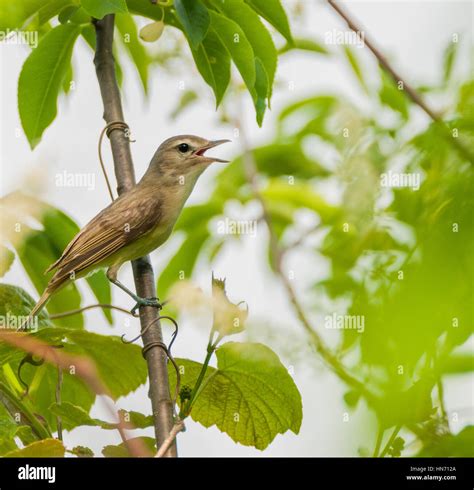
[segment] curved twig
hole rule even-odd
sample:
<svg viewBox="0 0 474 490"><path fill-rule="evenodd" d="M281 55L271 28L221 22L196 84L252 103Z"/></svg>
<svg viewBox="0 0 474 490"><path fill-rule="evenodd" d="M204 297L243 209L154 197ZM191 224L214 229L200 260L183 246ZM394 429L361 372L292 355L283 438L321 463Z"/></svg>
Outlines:
<svg viewBox="0 0 474 490"><path fill-rule="evenodd" d="M104 308L116 310L134 317L138 319L139 315L132 313L127 309L109 304L98 303L98 304L89 305L78 309L68 311L50 315L48 316L52 319L56 319L65 317L81 313L90 309L97 308Z"/></svg>
<svg viewBox="0 0 474 490"><path fill-rule="evenodd" d="M121 121L111 121L103 128L100 134L98 144L98 156L100 164L106 183L111 200L114 201L114 197L108 176L102 156L102 144L103 138L106 133L109 138L111 132L115 129L120 129L129 132L130 130L129 126L125 122ZM130 142L134 142L134 140L129 139Z"/></svg>

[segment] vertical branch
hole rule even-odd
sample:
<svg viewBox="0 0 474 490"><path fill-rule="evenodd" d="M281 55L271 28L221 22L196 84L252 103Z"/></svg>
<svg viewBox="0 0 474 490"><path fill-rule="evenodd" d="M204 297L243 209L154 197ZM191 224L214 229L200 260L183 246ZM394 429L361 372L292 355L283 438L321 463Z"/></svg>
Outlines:
<svg viewBox="0 0 474 490"><path fill-rule="evenodd" d="M163 341L160 323L156 320L158 315L157 309L153 307L140 307L140 319L142 332L149 323L155 320L155 327L147 330L143 336L144 345L149 345L146 355L149 377L150 389L149 394L152 405L157 446L160 447L168 437L173 427L173 409L169 389L166 353L159 345ZM114 59L112 53L114 30L114 15L107 15L103 19L94 22L97 42L94 62L104 107L104 118L107 123L119 121L124 121L119 89L116 78ZM117 190L119 195L127 191L135 185L135 177L128 136L121 128L113 127L109 132L117 184ZM154 274L148 256L132 262L136 290L138 295L142 297L156 297ZM174 440L167 453L168 456L177 456L176 443Z"/></svg>

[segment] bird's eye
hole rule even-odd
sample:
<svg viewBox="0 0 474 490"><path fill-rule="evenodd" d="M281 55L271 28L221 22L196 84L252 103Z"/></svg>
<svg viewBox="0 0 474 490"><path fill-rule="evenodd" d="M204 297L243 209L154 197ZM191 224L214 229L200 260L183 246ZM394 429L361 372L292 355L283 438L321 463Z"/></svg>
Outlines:
<svg viewBox="0 0 474 490"><path fill-rule="evenodd" d="M182 153L185 153L189 151L189 145L186 143L182 143L178 146L178 150Z"/></svg>

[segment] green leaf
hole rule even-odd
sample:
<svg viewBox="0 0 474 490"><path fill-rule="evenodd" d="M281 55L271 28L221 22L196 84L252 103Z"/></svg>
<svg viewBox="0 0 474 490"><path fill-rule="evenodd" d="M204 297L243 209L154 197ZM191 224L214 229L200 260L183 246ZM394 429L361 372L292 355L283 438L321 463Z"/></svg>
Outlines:
<svg viewBox="0 0 474 490"><path fill-rule="evenodd" d="M303 151L300 145L292 143L277 143L259 147L253 150L253 154L258 171L270 177L287 176L291 176L295 178L308 179L315 177L323 177L328 175L328 171L315 161L307 157ZM219 174L217 178L217 182L218 186L216 190L220 195L227 196L235 196L239 187L244 185L246 181L242 157L238 157L224 168Z"/></svg>
<svg viewBox="0 0 474 490"><path fill-rule="evenodd" d="M271 91L271 87L265 65L269 66L270 74L274 77L276 66L276 52L270 36L257 16L252 17L252 11L237 1L228 7L218 4L220 8L234 16L243 15L247 22L242 21L245 25L245 30L251 35L259 53L264 57L265 63L257 57L243 29L234 21L214 11L210 11L211 21L211 28L225 47L233 60L243 79L251 95L255 105L258 125L261 125L266 107L266 100ZM195 58L198 68L207 82L212 86L212 77L202 55L200 60ZM265 33L255 34L254 29L260 27ZM225 84L224 91L229 81L224 77ZM217 103L219 104L220 98L216 92ZM225 77L228 73L226 68Z"/></svg>
<svg viewBox="0 0 474 490"><path fill-rule="evenodd" d="M382 86L379 91L379 96L381 103L387 105L393 110L400 113L402 117L405 122L407 120L409 115L408 110L408 103L407 98L403 90L398 89L398 88L390 77L386 73L382 71Z"/></svg>
<svg viewBox="0 0 474 490"><path fill-rule="evenodd" d="M344 52L349 63L356 77L364 91L368 94L368 90L363 73L358 60L353 49L348 45L344 45Z"/></svg>
<svg viewBox="0 0 474 490"><path fill-rule="evenodd" d="M20 2L14 2L7 0L0 0L0 30L5 31L9 29L21 28L26 21L43 7L44 3L44 0L24 0Z"/></svg>
<svg viewBox="0 0 474 490"><path fill-rule="evenodd" d="M262 344L228 342L217 349L217 358L218 370L209 366L200 392L194 403L191 413L192 418L206 427L216 425L221 431L226 433L236 442L263 450L272 442L276 435L290 430L299 433L302 419L302 404L299 392L291 377L274 352ZM182 386L194 386L202 365L189 360L177 359L177 364L182 367ZM174 370L170 368L170 381L175 382Z"/></svg>
<svg viewBox="0 0 474 490"><path fill-rule="evenodd" d="M449 374L468 373L474 371L474 354L470 353L454 353L442 361L440 368L440 371L444 374Z"/></svg>
<svg viewBox="0 0 474 490"><path fill-rule="evenodd" d="M95 29L91 22L92 20L91 16L86 12L84 8L81 7L72 13L70 19L69 19L72 23L80 25L83 29L89 27L94 33L94 38L95 36Z"/></svg>
<svg viewBox="0 0 474 490"><path fill-rule="evenodd" d="M204 80L212 89L216 98L216 108L220 104L230 80L230 57L227 50L214 32L209 28L205 37L195 50L188 36L187 39L197 68ZM128 0L128 5L131 12L158 21L162 20L162 8L156 5L138 0ZM183 26L172 13L165 9L165 23L171 25L183 31Z"/></svg>
<svg viewBox="0 0 474 490"><path fill-rule="evenodd" d="M16 323L9 326L12 328L18 328L28 316L35 303L34 299L23 289L19 287L7 284L0 284L0 317L6 322L14 321ZM51 323L46 313L43 311L38 314L38 327L41 328L51 326ZM5 324L1 327L8 328Z"/></svg>
<svg viewBox="0 0 474 490"><path fill-rule="evenodd" d="M357 405L360 398L360 392L352 390L347 392L346 392L343 397L345 402L347 406L353 409L355 409Z"/></svg>
<svg viewBox="0 0 474 490"><path fill-rule="evenodd" d="M147 381L147 369L139 346L123 343L121 337L100 335L89 332L58 327L42 328L33 336L51 345L62 345L62 351L71 354L88 356L95 364L99 375L104 384L109 389L111 396L116 399L132 392ZM62 393L62 401L77 405L88 412L94 402L95 396L74 371L64 370L64 379ZM54 396L57 379L57 369L53 366L48 364L43 366L46 370L33 400L38 411L47 419L52 427L55 423L54 418L47 409L55 402ZM0 365L8 362L12 364L12 370L16 369L20 361L24 356L24 351L0 342ZM26 365L22 371L22 377L30 385L36 368Z"/></svg>
<svg viewBox="0 0 474 490"><path fill-rule="evenodd" d="M147 51L143 45L139 40L137 27L133 18L130 14L121 14L116 16L115 23L116 21L117 28L121 35L121 39L130 57L136 68L145 92L147 94L148 86L148 80L149 68L151 61Z"/></svg>
<svg viewBox="0 0 474 490"><path fill-rule="evenodd" d="M108 445L103 448L102 452L103 456L108 457L124 458L131 457L124 443L123 442L118 445ZM140 440L150 452L150 456L156 453L156 443L154 438L150 437L139 437L135 438L129 438L130 441Z"/></svg>
<svg viewBox="0 0 474 490"><path fill-rule="evenodd" d="M246 3L250 5L256 12L276 28L286 39L289 43L293 43L293 41L287 16L279 0L246 0Z"/></svg>
<svg viewBox="0 0 474 490"><path fill-rule="evenodd" d="M436 438L425 446L415 457L436 458L456 457L461 458L472 458L474 455L474 426L471 425L464 428L461 432L456 435L450 434L446 434Z"/></svg>
<svg viewBox="0 0 474 490"><path fill-rule="evenodd" d="M174 120L183 112L195 102L199 100L198 96L194 90L186 90L182 95L179 100L177 104L171 113L169 117Z"/></svg>
<svg viewBox="0 0 474 490"><path fill-rule="evenodd" d="M208 30L210 22L209 12L200 0L174 0L174 5L178 19L181 23L193 49L197 49L199 45L204 39Z"/></svg>
<svg viewBox="0 0 474 490"><path fill-rule="evenodd" d="M450 41L447 46L444 52L443 59L443 83L447 83L451 77L452 71L454 66L459 45L459 42Z"/></svg>
<svg viewBox="0 0 474 490"><path fill-rule="evenodd" d="M64 78L62 84L62 88L63 92L67 95L70 92L72 85L74 74L73 66L72 62L71 62L67 70Z"/></svg>
<svg viewBox="0 0 474 490"><path fill-rule="evenodd" d="M58 21L62 24L66 24L76 12L80 9L79 5L70 4L61 9L58 16Z"/></svg>
<svg viewBox="0 0 474 490"><path fill-rule="evenodd" d="M193 57L197 68L203 78L212 89L216 98L216 108L220 104L230 81L230 55L218 37L213 31L209 31L203 41L196 50L191 48Z"/></svg>
<svg viewBox="0 0 474 490"><path fill-rule="evenodd" d="M4 457L25 458L31 458L64 457L65 451L63 443L56 439L45 439L33 443L21 449L12 451L4 455Z"/></svg>
<svg viewBox="0 0 474 490"><path fill-rule="evenodd" d="M6 408L4 404L0 403L0 456L3 456L4 454L17 449L17 445L15 441L15 437L19 437L23 444L28 444L36 440L36 439L32 432L31 428L15 421L12 414ZM29 439L30 434L34 439Z"/></svg>
<svg viewBox="0 0 474 490"><path fill-rule="evenodd" d="M269 82L267 74L264 66L260 59L257 56L255 59L256 79L255 88L254 103L256 111L256 115L257 123L260 127L262 125L267 103L267 99L269 92Z"/></svg>
<svg viewBox="0 0 474 490"><path fill-rule="evenodd" d="M287 184L278 179L272 179L267 186L261 193L264 200L277 201L286 203L288 207L301 208L306 208L318 214L324 223L333 222L339 213L337 208L327 203L325 199L315 192L311 185L294 183L293 185Z"/></svg>
<svg viewBox="0 0 474 490"><path fill-rule="evenodd" d="M58 377L58 372L56 367L50 364L44 364L38 367L25 364L21 370L21 377L30 388L28 398L34 408L34 412L39 414L47 423L53 432L57 430L57 423L56 416L49 409L55 401L55 395ZM63 373L63 380L61 392L61 399L63 403L67 403L77 406L88 412L94 403L96 396L82 379L77 376L73 370L65 369ZM17 371L20 360L25 356L25 352L0 343L0 359L8 358L11 363L12 371ZM45 339L45 333L52 328L42 330L34 336L47 341L52 345L64 345L63 349L68 352L76 354L82 352L78 347L65 341L62 335L58 338L50 335Z"/></svg>
<svg viewBox="0 0 474 490"><path fill-rule="evenodd" d="M96 41L95 30L93 26L94 25L85 25L87 26L82 26L81 33L82 36L86 42L93 51L95 51L96 47Z"/></svg>
<svg viewBox="0 0 474 490"><path fill-rule="evenodd" d="M49 407L48 411L55 415L60 417L63 425L64 429L69 431L78 426L93 426L100 427L104 429L115 429L118 425L111 423L105 422L98 419L91 418L87 411L81 407L68 402L63 402L59 405L55 402Z"/></svg>
<svg viewBox="0 0 474 490"><path fill-rule="evenodd" d="M301 38L297 39L294 39L293 43L287 43L284 47L279 50L279 54L283 54L291 50L299 50L312 52L325 55L329 55L329 52L325 46L311 39Z"/></svg>
<svg viewBox="0 0 474 490"><path fill-rule="evenodd" d="M56 116L57 112L57 100L60 88L70 64L73 47L80 30L78 26L68 24L55 27L40 41L37 48L33 50L24 63L20 74L18 86L18 106L22 125L32 149L38 144L45 129L49 126Z"/></svg>
<svg viewBox="0 0 474 490"><path fill-rule="evenodd" d="M14 438L10 439L4 438L5 437L0 437L0 456L2 456L6 453L10 452L17 449L17 445Z"/></svg>
<svg viewBox="0 0 474 490"><path fill-rule="evenodd" d="M128 411L120 408L119 413L120 418L127 428L132 429L146 428L154 425L154 421L153 416L149 415L149 416L143 414L135 411Z"/></svg>
<svg viewBox="0 0 474 490"><path fill-rule="evenodd" d="M205 226L204 228L193 230L184 241L181 246L162 272L159 277L157 285L157 291L160 297L165 298L169 291L171 286L176 282L183 279L190 279L199 254L206 241L209 236L209 232Z"/></svg>
<svg viewBox="0 0 474 490"><path fill-rule="evenodd" d="M0 456L10 451L18 449L13 438L22 436L22 433L27 433L31 428L27 426L16 423L11 416L7 413L0 413ZM1 408L0 412L4 412Z"/></svg>
<svg viewBox="0 0 474 490"><path fill-rule="evenodd" d="M405 441L404 439L400 437L396 437L390 445L388 452L388 454L392 456L393 457L400 457L405 447Z"/></svg>
<svg viewBox="0 0 474 490"><path fill-rule="evenodd" d="M37 13L38 17L38 24L42 25L47 22L55 16L59 14L59 21L63 23L61 19L65 17L67 12L71 12L75 9L79 8L79 4L78 0L48 0Z"/></svg>
<svg viewBox="0 0 474 490"><path fill-rule="evenodd" d="M332 96L318 96L300 100L291 104L282 111L278 117L280 138L294 138L298 151L302 152L302 147L304 143L303 139L311 135L316 135L320 138L334 145L337 137L334 131L334 119L337 118L338 110L341 110L341 102L336 98Z"/></svg>
<svg viewBox="0 0 474 490"><path fill-rule="evenodd" d="M213 4L217 6L224 15L238 23L251 45L255 55L259 60L264 69L267 77L267 93L263 94L270 99L277 65L277 51L270 34L254 10L241 0L214 0Z"/></svg>
<svg viewBox="0 0 474 490"><path fill-rule="evenodd" d="M467 122L471 124L471 127L474 126L474 79L465 83L460 87L456 107L456 109L463 119Z"/></svg>
<svg viewBox="0 0 474 490"><path fill-rule="evenodd" d="M71 430L76 427L81 426L93 426L108 430L116 430L119 424L107 422L94 418L90 417L89 413L81 407L68 402L62 402L60 405L55 402L49 407L49 411L55 415L60 416L65 430ZM153 416L146 416L138 412L132 411L128 411L121 409L118 413L123 424L130 430L150 427L154 425Z"/></svg>
<svg viewBox="0 0 474 490"><path fill-rule="evenodd" d="M374 402L374 407L378 414L380 423L382 427L387 429L393 426L400 425L408 425L425 421L429 418L433 410L431 395L434 381L427 378L416 382L408 389L403 391L395 388L389 392L382 398Z"/></svg>
<svg viewBox="0 0 474 490"><path fill-rule="evenodd" d="M9 414L0 414L0 440L14 438L20 426L13 420ZM1 407L3 410L3 405Z"/></svg>
<svg viewBox="0 0 474 490"><path fill-rule="evenodd" d="M153 4L150 2L144 2L141 0L127 0L128 9L130 13L140 15L152 19L156 21L161 21L163 16L163 10L161 6L157 4Z"/></svg>
<svg viewBox="0 0 474 490"><path fill-rule="evenodd" d="M221 202L217 199L212 199L211 201L201 204L186 206L183 210L175 226L175 230L182 230L189 232L198 228L205 228L211 219L221 214L223 210L223 202Z"/></svg>
<svg viewBox="0 0 474 490"><path fill-rule="evenodd" d="M211 23L211 28L217 35L222 43L227 49L251 94L253 92L256 79L255 63L254 58L254 53L251 45L242 30L237 23L213 11L210 11Z"/></svg>
<svg viewBox="0 0 474 490"><path fill-rule="evenodd" d="M0 245L0 277L2 277L7 273L14 261L15 256L13 252L6 247L2 245Z"/></svg>
<svg viewBox="0 0 474 490"><path fill-rule="evenodd" d="M91 275L85 278L91 290L99 303L104 304L112 304L111 284L103 270L98 270ZM110 325L113 325L112 311L107 308L102 308L102 312L104 316L107 320Z"/></svg>
<svg viewBox="0 0 474 490"><path fill-rule="evenodd" d="M85 331L63 329L63 333L71 341L79 347L82 353L88 355L95 363L102 380L109 389L114 399L124 396L134 391L147 381L147 373L146 364L142 356L140 347L132 344L124 344L121 337L100 335Z"/></svg>
<svg viewBox="0 0 474 490"><path fill-rule="evenodd" d="M82 7L85 9L88 14L97 19L102 19L105 15L114 13L115 14L123 13L127 13L128 11L127 5L125 0L81 0Z"/></svg>
<svg viewBox="0 0 474 490"><path fill-rule="evenodd" d="M326 118L331 114L338 105L338 99L332 96L322 95L303 99L289 105L280 113L278 118L280 122L284 122L290 117L294 117L296 113L309 113L310 118Z"/></svg>

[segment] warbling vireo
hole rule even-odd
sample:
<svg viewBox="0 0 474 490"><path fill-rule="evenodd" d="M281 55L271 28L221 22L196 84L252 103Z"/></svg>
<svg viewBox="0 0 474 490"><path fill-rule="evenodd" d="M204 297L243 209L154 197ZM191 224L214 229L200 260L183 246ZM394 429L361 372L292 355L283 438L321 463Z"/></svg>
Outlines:
<svg viewBox="0 0 474 490"><path fill-rule="evenodd" d="M49 267L47 271L56 271L30 315L35 315L42 309L53 294L74 280L87 275L100 268L107 268L108 279L129 294L137 302L137 306L160 306L156 298L140 298L117 280L117 273L123 263L140 258L161 246L168 238L187 199L191 193L199 176L212 162L227 162L218 158L205 156L205 151L230 140L221 140L211 141L192 135L182 135L170 138L163 142L154 155L146 172L137 185L127 192L121 195L95 217L74 237L58 260Z"/></svg>

